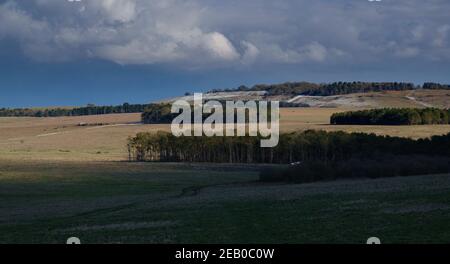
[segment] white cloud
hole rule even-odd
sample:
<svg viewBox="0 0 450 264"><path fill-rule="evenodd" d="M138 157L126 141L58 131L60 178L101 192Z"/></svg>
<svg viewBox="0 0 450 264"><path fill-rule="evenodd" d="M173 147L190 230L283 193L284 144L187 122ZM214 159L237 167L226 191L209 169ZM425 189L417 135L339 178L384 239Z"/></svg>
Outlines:
<svg viewBox="0 0 450 264"><path fill-rule="evenodd" d="M214 57L226 60L234 60L238 59L240 55L237 53L232 43L222 34L217 32L213 32L213 33L206 34L204 37L204 45L205 47L212 55Z"/></svg>
<svg viewBox="0 0 450 264"><path fill-rule="evenodd" d="M47 38L51 32L48 25L46 21L37 21L33 20L29 14L23 10L22 10L13 2L7 2L0 6L0 36L16 38L20 41L24 42L31 41L42 41L43 38Z"/></svg>
<svg viewBox="0 0 450 264"><path fill-rule="evenodd" d="M135 18L136 14L136 4L134 0L100 0L101 5L104 9L111 20L115 21L126 22L132 21Z"/></svg>
<svg viewBox="0 0 450 264"><path fill-rule="evenodd" d="M246 65L248 65L254 62L260 54L260 50L253 44L250 42L246 41L242 41L241 45L244 47L244 53L242 57L242 63Z"/></svg>

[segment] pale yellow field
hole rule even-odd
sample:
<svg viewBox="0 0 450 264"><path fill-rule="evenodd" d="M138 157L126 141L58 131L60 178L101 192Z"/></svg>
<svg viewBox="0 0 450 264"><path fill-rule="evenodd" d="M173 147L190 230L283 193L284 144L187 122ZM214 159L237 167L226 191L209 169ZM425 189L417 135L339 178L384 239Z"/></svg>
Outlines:
<svg viewBox="0 0 450 264"><path fill-rule="evenodd" d="M0 118L0 159L7 160L73 160L78 161L127 160L126 142L128 137L133 136L139 132L146 132L162 130L169 131L169 125L145 125L139 124L141 114L114 114L110 115L77 117L39 118ZM321 108L286 108L281 110L281 128L282 132L300 131L310 129L319 129L329 131L338 131L376 133L376 134L419 138L450 133L450 126L446 125L432 126L335 126L329 125L330 115L335 112L346 111L351 109ZM79 126L80 123L91 124L105 124L100 126Z"/></svg>
<svg viewBox="0 0 450 264"><path fill-rule="evenodd" d="M312 129L330 131L360 132L369 133L374 133L378 135L386 135L412 138L416 139L429 137L435 135L442 135L450 133L450 125L431 125L409 126L369 126L349 125L337 126L329 124L330 117L333 113L349 111L352 109L338 108L286 108L281 110L281 130L285 132L301 131L303 130Z"/></svg>

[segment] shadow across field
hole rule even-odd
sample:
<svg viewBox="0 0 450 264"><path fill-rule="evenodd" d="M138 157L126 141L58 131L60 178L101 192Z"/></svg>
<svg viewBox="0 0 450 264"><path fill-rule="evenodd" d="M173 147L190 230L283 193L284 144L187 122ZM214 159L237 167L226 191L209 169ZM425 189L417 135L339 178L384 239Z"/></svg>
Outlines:
<svg viewBox="0 0 450 264"><path fill-rule="evenodd" d="M429 243L449 242L450 238L448 222L450 218L450 175L419 176L415 177L319 183L295 185L256 183L259 171L266 167L207 164L178 164L107 162L0 162L0 243L64 243L69 236L79 236L83 243L326 243L363 243L369 236L378 236L386 243L402 242Z"/></svg>

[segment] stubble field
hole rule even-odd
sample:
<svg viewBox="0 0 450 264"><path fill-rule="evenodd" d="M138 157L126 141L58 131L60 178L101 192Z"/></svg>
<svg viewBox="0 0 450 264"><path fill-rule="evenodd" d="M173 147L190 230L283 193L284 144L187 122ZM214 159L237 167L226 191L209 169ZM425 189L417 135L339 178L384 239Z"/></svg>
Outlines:
<svg viewBox="0 0 450 264"><path fill-rule="evenodd" d="M128 137L133 136L140 132L170 131L170 125L146 125L140 124L140 114L114 114L107 115L75 117L39 118L0 118L0 159L19 160L51 160L92 161L120 161L127 160L127 153L126 142ZM329 119L332 113L349 110L350 109L324 108L281 108L281 132L301 131L311 129L318 129L328 131L339 131L373 133L384 135L419 138L450 133L450 125L408 126L337 126L329 125Z"/></svg>

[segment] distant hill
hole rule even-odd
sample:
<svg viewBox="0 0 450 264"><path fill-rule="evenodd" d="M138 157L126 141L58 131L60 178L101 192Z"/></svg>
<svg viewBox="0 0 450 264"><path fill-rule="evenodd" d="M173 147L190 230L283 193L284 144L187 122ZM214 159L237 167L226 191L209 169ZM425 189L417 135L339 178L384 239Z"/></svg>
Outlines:
<svg viewBox="0 0 450 264"><path fill-rule="evenodd" d="M435 83L425 83L421 86L417 86L411 83L397 82L337 82L326 84L319 84L307 82L285 82L287 83L269 85L261 84L251 87L241 86L235 89L213 90L203 95L203 100L257 100L273 100L280 101L280 107L315 107L338 108L382 108L386 107L397 108L423 108L427 107L450 108L450 85ZM0 117L48 117L98 115L120 113L140 113L155 104L165 104L180 100L194 101L192 94L155 102L151 104L127 104L112 106L99 106L91 105L79 107L15 108L0 108Z"/></svg>
<svg viewBox="0 0 450 264"><path fill-rule="evenodd" d="M400 91L420 89L429 89L450 90L450 85L446 85L437 83L425 83L421 86L417 86L411 83L399 82L347 82L319 83L321 84L306 82L285 82L287 83L275 84L259 84L252 87L242 86L234 89L214 90L210 91L210 93L226 92L239 92L264 91L271 95L294 95L317 96L328 96L348 94L373 92L392 91Z"/></svg>
<svg viewBox="0 0 450 264"><path fill-rule="evenodd" d="M450 108L450 90L442 89L430 89L416 88L418 89L394 91L387 90L379 92L375 92L371 91L362 93L354 93L338 95L324 96L299 95L295 94L272 94L266 91L246 91L210 92L202 96L206 100L275 100L280 102L280 107L308 107L331 108L356 108L360 109L381 108L425 108L429 107L444 108ZM193 101L193 96L182 96L161 101L158 103L169 103L181 99L189 101Z"/></svg>
<svg viewBox="0 0 450 264"><path fill-rule="evenodd" d="M450 90L433 90L415 89L417 90L399 91L392 91L376 92L362 93L328 96L307 96L299 95L287 100L288 102L305 104L311 107L322 107L345 108L358 108L362 109L373 108L425 108L429 107L444 108L450 108Z"/></svg>

